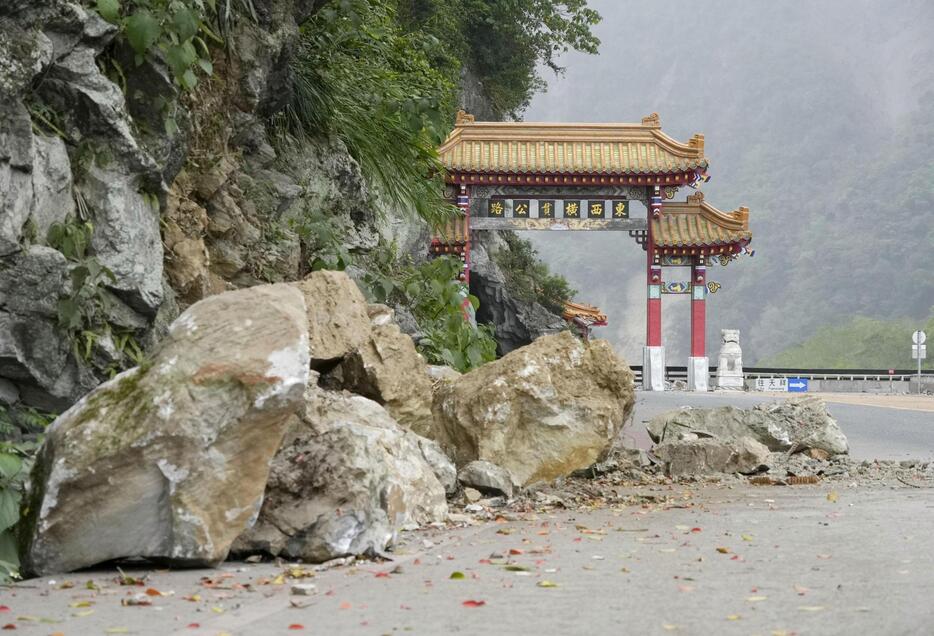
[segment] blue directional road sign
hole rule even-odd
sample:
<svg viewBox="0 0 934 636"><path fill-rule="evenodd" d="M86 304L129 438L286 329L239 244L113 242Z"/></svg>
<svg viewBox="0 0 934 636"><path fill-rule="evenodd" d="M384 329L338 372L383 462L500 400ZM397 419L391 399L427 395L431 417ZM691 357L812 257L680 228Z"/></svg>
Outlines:
<svg viewBox="0 0 934 636"><path fill-rule="evenodd" d="M787 391L790 392L807 392L808 390L809 380L806 378L788 378Z"/></svg>

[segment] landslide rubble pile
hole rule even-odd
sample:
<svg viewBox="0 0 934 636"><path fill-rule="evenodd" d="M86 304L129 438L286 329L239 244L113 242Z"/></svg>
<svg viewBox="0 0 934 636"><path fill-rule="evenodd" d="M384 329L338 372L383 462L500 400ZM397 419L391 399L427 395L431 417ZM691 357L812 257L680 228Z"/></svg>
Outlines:
<svg viewBox="0 0 934 636"><path fill-rule="evenodd" d="M230 554L262 554L319 562L352 555L378 555L392 547L402 530L449 521L447 496L514 496L519 489L562 478L604 460L633 408L632 373L604 342L585 344L566 334L545 337L467 375L428 366L385 306L367 305L355 283L342 272L321 271L296 284L262 285L212 296L195 303L171 324L168 335L149 360L91 391L51 425L32 474L25 519L20 529L24 570L32 575L64 572L120 558L145 557L172 566L216 565Z"/></svg>

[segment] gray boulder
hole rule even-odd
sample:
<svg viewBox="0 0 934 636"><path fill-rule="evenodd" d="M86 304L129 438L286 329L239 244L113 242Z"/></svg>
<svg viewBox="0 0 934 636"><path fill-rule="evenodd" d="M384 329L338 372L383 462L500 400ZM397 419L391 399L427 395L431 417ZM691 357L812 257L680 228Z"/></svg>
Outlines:
<svg viewBox="0 0 934 636"><path fill-rule="evenodd" d="M723 440L709 437L691 439L671 440L660 443L654 449L655 456L663 463L666 475L673 477L725 473L736 473L747 474L757 472L769 463L770 452L764 445L749 437L742 437L737 439Z"/></svg>
<svg viewBox="0 0 934 636"><path fill-rule="evenodd" d="M486 494L503 495L509 498L513 496L514 488L513 480L509 471L489 462L483 461L471 461L458 472L457 478L460 483L467 487L471 487Z"/></svg>
<svg viewBox="0 0 934 636"><path fill-rule="evenodd" d="M176 565L215 565L226 558L231 543L258 513L271 459L278 448L290 416L301 404L309 373L305 306L300 292L290 285L271 285L215 295L192 306L172 324L169 333L149 363L120 374L79 401L52 424L37 458L22 528L24 546L22 560L26 571L39 575L70 571L117 558L139 556L163 560Z"/></svg>
<svg viewBox="0 0 934 636"><path fill-rule="evenodd" d="M237 540L234 549L237 553L260 552L317 562L348 555L381 553L392 545L399 530L444 520L447 515L445 490L422 451L420 437L403 428L377 403L361 396L309 387L300 416L293 424L273 461L264 501L257 523Z"/></svg>
<svg viewBox="0 0 934 636"><path fill-rule="evenodd" d="M647 426L649 436L657 443L678 439L698 433L703 433L725 441L751 437L774 451L804 450L810 448L823 449L832 455L848 453L848 442L837 423L828 413L824 401L814 396L757 405L751 409L740 409L730 406L711 409L684 408L654 417Z"/></svg>

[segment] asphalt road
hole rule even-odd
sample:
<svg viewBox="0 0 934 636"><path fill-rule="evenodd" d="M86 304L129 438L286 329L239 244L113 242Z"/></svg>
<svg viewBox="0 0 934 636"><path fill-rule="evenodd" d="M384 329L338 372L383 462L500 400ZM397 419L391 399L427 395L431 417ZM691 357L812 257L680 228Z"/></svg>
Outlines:
<svg viewBox="0 0 934 636"><path fill-rule="evenodd" d="M828 411L837 420L849 441L852 457L859 459L934 459L934 410L915 410L898 406L871 406L828 402ZM708 408L729 405L745 408L765 402L772 402L786 398L744 393L721 393L713 392L704 394L671 391L667 392L638 392L633 424L625 432L639 447L648 448L650 441L644 429L644 422L661 413L684 406ZM929 399L934 406L934 398Z"/></svg>
<svg viewBox="0 0 934 636"><path fill-rule="evenodd" d="M777 635L930 634L934 623L934 547L934 488L854 489L829 484L800 487L640 488L644 504L585 511L531 512L472 527L411 532L392 563L370 563L330 570L299 582L288 579L288 565L229 563L214 571L129 570L128 575L149 577L142 587L117 585L113 569L28 581L25 587L0 591L0 623L16 625L16 633L43 635L125 634L239 636L301 634L545 635L658 634ZM314 584L308 596L289 595L294 582ZM144 605L124 605L133 598L143 599Z"/></svg>

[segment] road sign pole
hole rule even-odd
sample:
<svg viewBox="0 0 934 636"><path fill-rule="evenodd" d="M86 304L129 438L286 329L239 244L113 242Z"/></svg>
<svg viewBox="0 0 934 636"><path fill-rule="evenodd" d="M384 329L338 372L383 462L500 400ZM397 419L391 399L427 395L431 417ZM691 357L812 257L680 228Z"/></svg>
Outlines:
<svg viewBox="0 0 934 636"><path fill-rule="evenodd" d="M918 394L921 395L922 365L922 361L925 356L925 349L926 333L919 329L912 334L913 349L912 353L916 356L918 363L917 377L918 387Z"/></svg>

